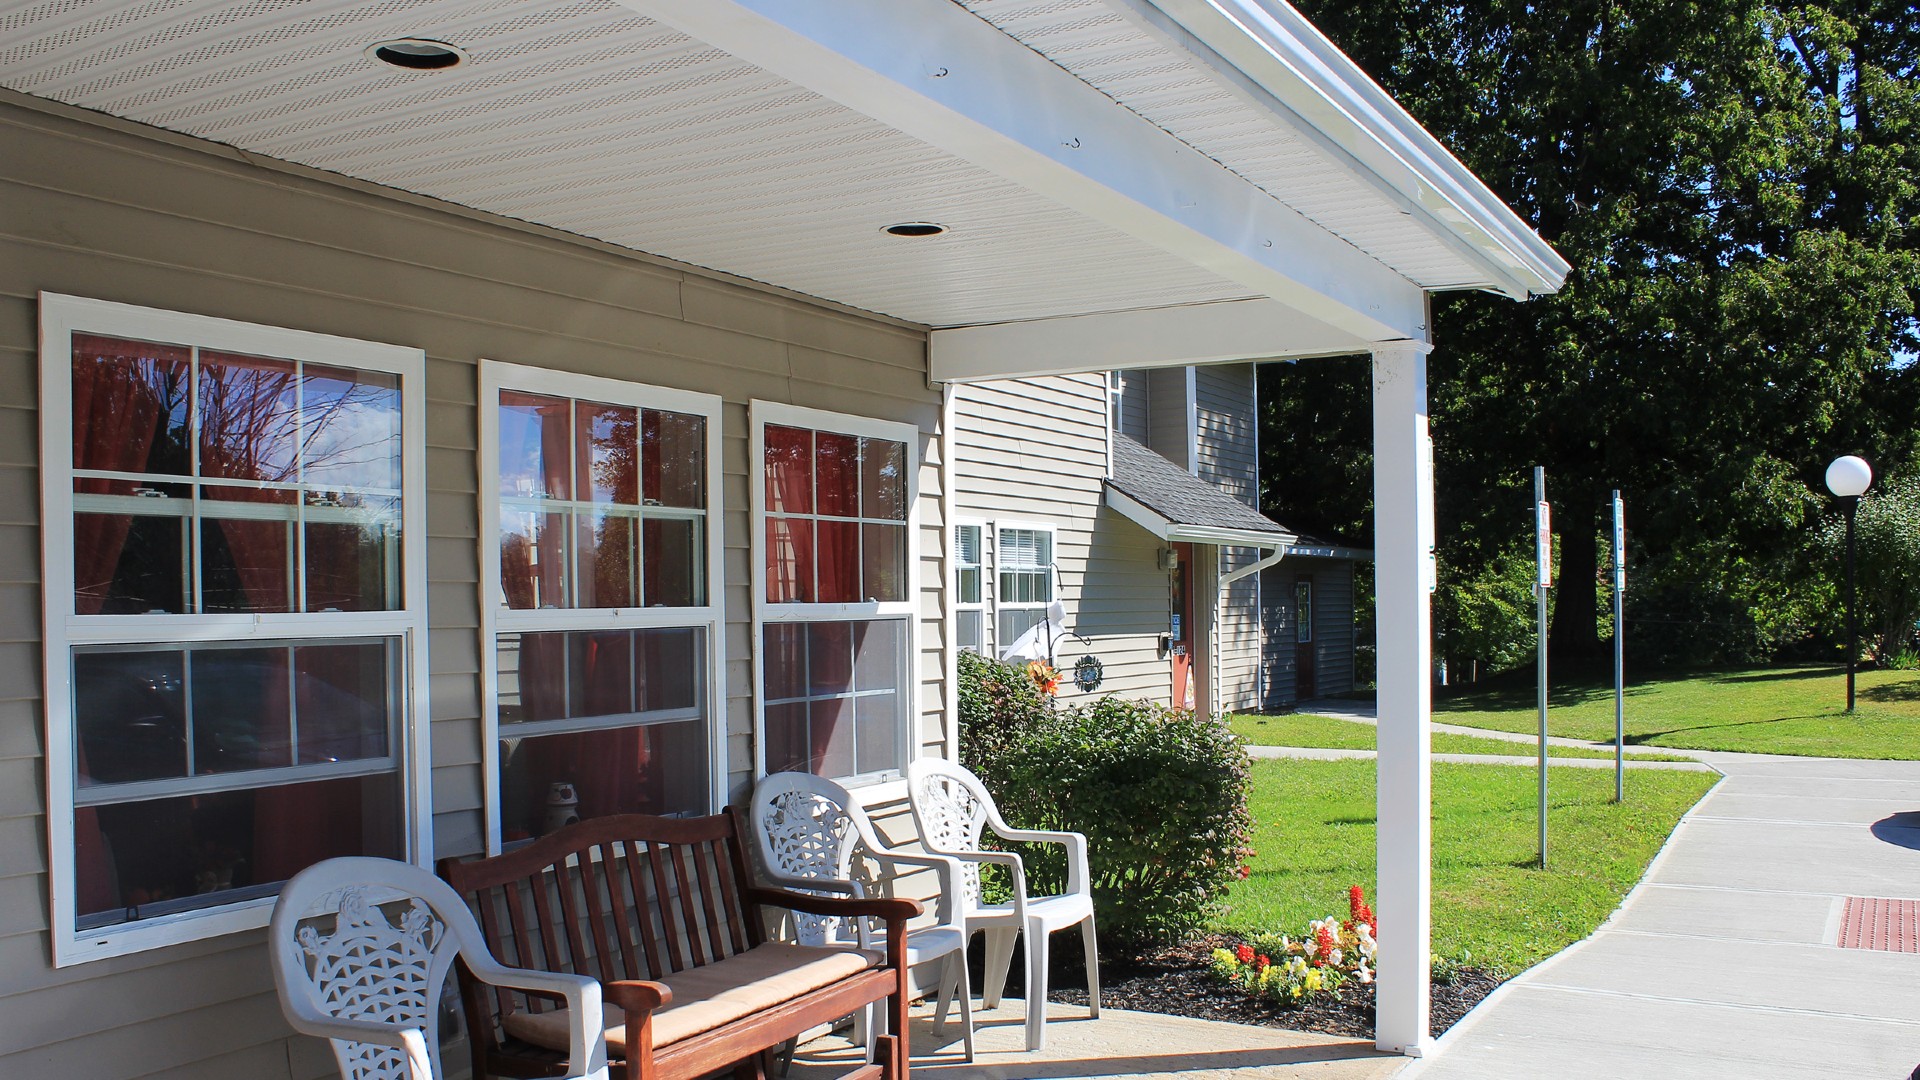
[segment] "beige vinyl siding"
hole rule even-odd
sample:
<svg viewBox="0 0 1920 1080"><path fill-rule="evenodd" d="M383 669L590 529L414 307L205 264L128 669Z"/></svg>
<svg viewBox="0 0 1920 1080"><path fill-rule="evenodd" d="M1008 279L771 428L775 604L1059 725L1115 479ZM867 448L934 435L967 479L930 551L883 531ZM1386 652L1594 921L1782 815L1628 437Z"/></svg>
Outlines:
<svg viewBox="0 0 1920 1080"><path fill-rule="evenodd" d="M723 483L714 500L725 543L724 574L728 797L752 780L751 558L747 402L757 398L909 422L921 429L921 743L933 749L944 743L940 619L944 578L937 433L941 398L925 382L925 332L827 308L593 244L292 169L249 164L232 151L0 96L0 591L0 824L0 1077L71 1076L309 1077L328 1071L320 1043L287 1036L271 992L259 931L59 969L49 968L44 838L36 449L36 293L45 290L419 347L426 350L429 679L435 856L475 853L483 835L478 546L489 538L477 511L477 360L489 358L722 395Z"/></svg>
<svg viewBox="0 0 1920 1080"><path fill-rule="evenodd" d="M1159 540L1105 506L1107 386L1103 373L962 385L955 388L955 515L991 522L1054 525L1058 594L1069 610L1068 630L1092 640L1091 646L1071 638L1062 641L1056 658L1066 670L1081 655L1094 654L1104 665L1105 680L1094 696L1112 693L1166 700L1170 692L1169 663L1158 654L1158 636L1167 629L1168 575L1156 567ZM1069 702L1084 697L1069 681L1062 682L1061 699ZM991 590L993 559L989 551L987 579Z"/></svg>
<svg viewBox="0 0 1920 1080"><path fill-rule="evenodd" d="M1257 418L1254 367L1250 363L1194 367L1197 475L1251 507L1258 510ZM1261 702L1261 632L1260 587L1252 575L1228 584L1220 602L1215 633L1220 710L1257 709ZM1223 574L1255 562L1263 552L1253 548L1221 548L1219 570Z"/></svg>

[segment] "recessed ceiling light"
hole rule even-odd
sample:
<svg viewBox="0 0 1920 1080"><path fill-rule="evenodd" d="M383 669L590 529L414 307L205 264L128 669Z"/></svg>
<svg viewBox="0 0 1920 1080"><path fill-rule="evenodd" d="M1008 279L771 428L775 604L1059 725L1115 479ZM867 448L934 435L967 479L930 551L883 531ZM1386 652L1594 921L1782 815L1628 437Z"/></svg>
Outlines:
<svg viewBox="0 0 1920 1080"><path fill-rule="evenodd" d="M948 232L948 227L938 223L922 222L905 222L887 226L880 230L889 235L903 237L928 237L940 235Z"/></svg>
<svg viewBox="0 0 1920 1080"><path fill-rule="evenodd" d="M411 38L399 38L376 43L365 50L366 55L387 65L411 71L439 71L461 66L469 60L468 54L457 46L429 39Z"/></svg>

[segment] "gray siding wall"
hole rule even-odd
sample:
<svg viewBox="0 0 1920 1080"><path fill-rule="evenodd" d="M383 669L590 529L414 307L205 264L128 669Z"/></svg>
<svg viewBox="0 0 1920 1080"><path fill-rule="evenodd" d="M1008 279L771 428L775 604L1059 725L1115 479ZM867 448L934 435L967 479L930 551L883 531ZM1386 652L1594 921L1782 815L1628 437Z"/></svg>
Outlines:
<svg viewBox="0 0 1920 1080"><path fill-rule="evenodd" d="M10 1080L60 1076L310 1077L331 1069L322 1043L286 1035L271 990L259 931L55 970L50 967L44 842L36 418L36 292L47 290L421 347L427 351L430 674L435 855L463 855L480 849L482 812L478 605L477 362L482 357L720 394L724 397L721 520L725 541L727 761L733 789L751 781L750 569L748 399L758 398L917 423L922 433L921 743L937 751L945 740L940 621L946 545L940 511L939 396L925 383L925 334L476 215L434 208L296 171L250 165L233 151L28 107L0 95L0 597L0 969L0 1075Z"/></svg>
<svg viewBox="0 0 1920 1080"><path fill-rule="evenodd" d="M1148 437L1145 445L1183 468L1194 469L1193 446L1188 409L1188 368L1163 368L1150 370L1146 373L1148 386Z"/></svg>
<svg viewBox="0 0 1920 1080"><path fill-rule="evenodd" d="M1054 525L1059 594L1069 609L1069 629L1094 641L1091 646L1070 639L1059 646L1058 660L1066 666L1089 652L1102 660L1106 679L1097 692L1167 700L1171 691L1170 664L1158 654L1158 637L1167 627L1169 576L1157 568L1158 539L1105 506L1107 383L1103 373L972 384L955 387L956 428L953 440L956 516L997 523L1014 521ZM1061 700L1077 700L1081 692L1063 681ZM987 553L986 590L993 589L993 554Z"/></svg>
<svg viewBox="0 0 1920 1080"><path fill-rule="evenodd" d="M1312 651L1315 668L1313 696L1324 697L1350 693L1353 688L1353 564L1347 560L1289 557L1262 573L1265 604L1264 707L1274 709L1292 708L1299 700L1294 583L1303 575L1310 577L1313 593L1313 630Z"/></svg>
<svg viewBox="0 0 1920 1080"><path fill-rule="evenodd" d="M1115 373L1120 381L1118 420L1117 430L1147 445L1151 437L1149 419L1150 408L1149 373L1145 371L1124 371Z"/></svg>

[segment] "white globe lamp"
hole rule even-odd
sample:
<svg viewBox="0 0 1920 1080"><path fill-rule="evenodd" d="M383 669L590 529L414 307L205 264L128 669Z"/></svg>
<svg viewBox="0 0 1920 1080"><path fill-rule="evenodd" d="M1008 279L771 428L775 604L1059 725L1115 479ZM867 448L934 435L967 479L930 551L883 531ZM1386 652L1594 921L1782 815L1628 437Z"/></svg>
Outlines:
<svg viewBox="0 0 1920 1080"><path fill-rule="evenodd" d="M1836 459L1828 466L1825 476L1826 486L1836 496L1845 498L1858 497L1865 493L1872 481L1872 470L1868 463L1858 456L1846 455Z"/></svg>

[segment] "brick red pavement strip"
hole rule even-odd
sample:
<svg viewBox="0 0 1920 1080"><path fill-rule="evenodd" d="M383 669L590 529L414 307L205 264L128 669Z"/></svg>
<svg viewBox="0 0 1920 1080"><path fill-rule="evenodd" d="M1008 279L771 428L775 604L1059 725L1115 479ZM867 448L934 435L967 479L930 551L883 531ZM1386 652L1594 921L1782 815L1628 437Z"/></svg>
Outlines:
<svg viewBox="0 0 1920 1080"><path fill-rule="evenodd" d="M1920 901L1898 899L1850 897L1845 901L1838 944L1841 948L1864 949L1906 953L1920 953Z"/></svg>

